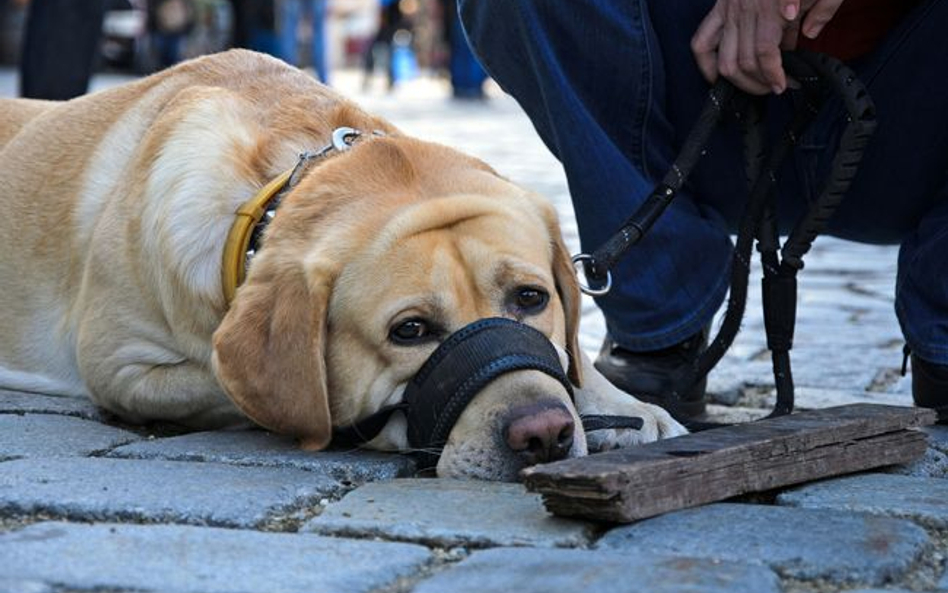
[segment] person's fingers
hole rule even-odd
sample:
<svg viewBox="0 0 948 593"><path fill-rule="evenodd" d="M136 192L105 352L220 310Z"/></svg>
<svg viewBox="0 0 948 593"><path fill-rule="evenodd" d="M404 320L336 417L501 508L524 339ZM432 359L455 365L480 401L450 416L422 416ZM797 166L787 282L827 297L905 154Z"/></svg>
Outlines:
<svg viewBox="0 0 948 593"><path fill-rule="evenodd" d="M726 78L740 89L752 95L766 95L772 92L772 89L765 83L760 82L757 78L751 77L741 73Z"/></svg>
<svg viewBox="0 0 948 593"><path fill-rule="evenodd" d="M720 75L725 77L742 90L754 94L765 94L771 91L767 85L761 82L755 77L744 74L739 65L739 29L733 19L727 17L724 24L721 40L718 49L717 71Z"/></svg>
<svg viewBox="0 0 948 593"><path fill-rule="evenodd" d="M722 35L724 20L722 12L717 4L703 20L691 41L691 48L699 68L706 80L712 83L716 80L718 73L717 65L718 57L718 48Z"/></svg>
<svg viewBox="0 0 948 593"><path fill-rule="evenodd" d="M786 21L795 21L800 11L800 0L781 0L780 5L780 13Z"/></svg>
<svg viewBox="0 0 948 593"><path fill-rule="evenodd" d="M800 21L798 20L788 24L789 25L783 31L780 45L780 49L787 50L793 50L797 48L800 28Z"/></svg>
<svg viewBox="0 0 948 593"><path fill-rule="evenodd" d="M759 4L726 0L719 0L703 20L692 38L691 48L702 75L710 82L714 82L718 76L723 76L743 90L755 94L780 93L786 88L786 77L783 71L780 55L780 46L786 14L797 16L799 12L801 0L765 0L766 4ZM763 21L767 25L761 30Z"/></svg>
<svg viewBox="0 0 948 593"><path fill-rule="evenodd" d="M756 78L760 78L760 68L757 55L757 15L754 11L742 10L736 15L738 20L737 35L737 55L738 67L743 74Z"/></svg>
<svg viewBox="0 0 948 593"><path fill-rule="evenodd" d="M718 48L717 70L719 74L724 76L729 79L738 75L740 71L738 67L738 49L739 45L738 36L738 27L728 18L726 18L723 25L721 39Z"/></svg>
<svg viewBox="0 0 948 593"><path fill-rule="evenodd" d="M826 25L835 15L843 0L818 0L806 14L803 20L802 29L802 33L807 37L812 39L817 37Z"/></svg>
<svg viewBox="0 0 948 593"><path fill-rule="evenodd" d="M786 78L782 63L782 59L780 51L783 36L784 24L777 20L765 16L758 21L754 48L759 67L761 81L767 84L772 92L779 95L786 89Z"/></svg>

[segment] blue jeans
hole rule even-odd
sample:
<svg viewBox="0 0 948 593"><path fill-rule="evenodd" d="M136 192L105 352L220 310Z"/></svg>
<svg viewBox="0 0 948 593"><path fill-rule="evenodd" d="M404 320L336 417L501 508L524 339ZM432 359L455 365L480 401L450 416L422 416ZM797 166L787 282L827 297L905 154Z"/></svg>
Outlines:
<svg viewBox="0 0 948 593"><path fill-rule="evenodd" d="M596 250L636 208L668 169L706 98L708 87L691 56L690 39L714 0L460 0L459 12L473 48L490 75L522 105L543 140L565 167L584 252ZM948 0L925 0L868 56L851 65L867 85L877 107L879 125L848 195L831 222L829 233L843 238L872 243L902 243L895 306L906 339L920 358L948 365L948 76L948 49L942 24L948 22ZM646 351L670 346L698 332L713 316L726 294L731 243L729 237L739 221L746 193L739 132L731 126L717 132L685 189L647 236L614 269L615 286L608 296L597 299L612 338L631 351ZM838 109L813 123L781 173L777 214L783 231L788 230L818 190L844 122ZM791 111L786 97L769 98L770 120L778 121Z"/></svg>
<svg viewBox="0 0 948 593"><path fill-rule="evenodd" d="M450 53L449 68L453 94L455 98L481 98L485 97L484 85L487 75L482 66L478 63L467 42L460 22L455 11L451 11L448 15L444 26L449 28L448 35ZM446 6L446 10L451 10L451 6Z"/></svg>
<svg viewBox="0 0 948 593"><path fill-rule="evenodd" d="M304 12L308 12L312 23L311 54L311 64L321 82L328 83L328 61L327 57L325 24L326 16L326 0L280 0L278 18L279 46L279 57L290 64L300 65L297 36L299 21Z"/></svg>

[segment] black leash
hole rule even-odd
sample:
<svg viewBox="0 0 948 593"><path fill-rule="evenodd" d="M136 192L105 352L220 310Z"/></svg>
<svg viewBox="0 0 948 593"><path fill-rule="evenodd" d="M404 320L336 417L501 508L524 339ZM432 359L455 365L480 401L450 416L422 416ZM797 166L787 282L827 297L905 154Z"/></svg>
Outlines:
<svg viewBox="0 0 948 593"><path fill-rule="evenodd" d="M764 149L762 101L739 91L723 78L713 86L703 110L667 175L637 210L608 241L593 253L574 256L574 264L583 264L587 282L583 291L594 296L605 294L611 286L610 268L633 246L640 241L675 198L703 152L712 133L727 113L734 113L743 126L745 167L750 189L747 205L740 224L732 259L730 292L725 316L717 336L694 364L675 375L668 402L673 405L717 364L735 339L745 310L752 247L756 237L763 268L762 294L768 346L772 353L777 400L771 416L785 415L793 411L794 390L789 353L792 346L796 312L796 275L816 236L823 232L854 177L864 149L875 128L875 109L866 89L848 66L826 55L801 51L783 54L785 71L800 84L800 104L783 137L768 154ZM843 101L848 119L823 190L780 248L775 212L776 173L808 125L833 95ZM711 423L692 422L689 426L694 431L719 425Z"/></svg>
<svg viewBox="0 0 948 593"><path fill-rule="evenodd" d="M751 191L740 225L731 268L731 289L724 320L716 338L694 363L674 377L670 400L674 403L717 364L735 338L745 309L752 247L756 238L764 270L763 297L768 346L772 352L778 400L771 417L792 412L794 399L789 353L792 346L796 307L796 274L803 266L802 259L841 201L854 176L864 148L875 127L874 108L865 89L847 66L827 56L802 52L783 55L786 72L801 84L801 104L783 138L768 154L764 150L761 101L740 92L723 79L714 85L704 108L673 165L660 184L612 238L592 254L574 255L573 262L582 265L594 285L582 287L590 295L606 294L611 286L610 268L645 235L670 204L699 160L712 133L727 113L734 113L744 126L745 169ZM551 343L543 334L519 322L491 317L465 326L443 341L409 383L402 400L348 426L334 429L333 443L364 444L375 438L397 411L406 416L409 444L420 458L420 469L434 468L451 431L464 409L489 382L508 372L529 369L540 371L556 379L572 397L573 390ZM780 248L775 213L776 172L803 132L833 93L844 101L849 121L839 145L826 186ZM585 431L621 428L641 429L642 418L615 416L581 416ZM708 423L690 423L689 428L697 430L720 425Z"/></svg>

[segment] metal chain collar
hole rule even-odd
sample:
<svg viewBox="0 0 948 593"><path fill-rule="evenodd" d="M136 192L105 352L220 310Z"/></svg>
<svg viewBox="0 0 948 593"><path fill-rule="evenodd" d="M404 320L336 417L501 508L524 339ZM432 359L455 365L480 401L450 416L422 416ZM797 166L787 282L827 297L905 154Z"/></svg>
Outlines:
<svg viewBox="0 0 948 593"><path fill-rule="evenodd" d="M289 175L286 182L274 197L267 203L262 218L254 225L245 255L244 271L248 271L251 260L256 253L263 231L272 220L286 193L298 184L305 172L311 164L325 157L333 152L345 152L351 149L354 142L364 134L363 132L351 127L340 127L333 130L330 143L316 150L300 153L296 164ZM385 134L378 130L373 130L372 136L384 136Z"/></svg>

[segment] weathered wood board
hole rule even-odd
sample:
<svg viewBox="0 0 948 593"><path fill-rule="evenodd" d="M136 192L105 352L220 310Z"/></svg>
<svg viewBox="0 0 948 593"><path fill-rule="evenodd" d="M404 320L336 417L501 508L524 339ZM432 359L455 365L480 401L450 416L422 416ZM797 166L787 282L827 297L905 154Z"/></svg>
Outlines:
<svg viewBox="0 0 948 593"><path fill-rule="evenodd" d="M811 411L710 430L644 445L536 466L523 471L526 488L541 494L547 509L555 514L614 522L630 522L747 493L763 491L822 478L912 461L923 454L928 444L924 432L910 429L934 423L936 416L932 410L871 404L856 404Z"/></svg>

